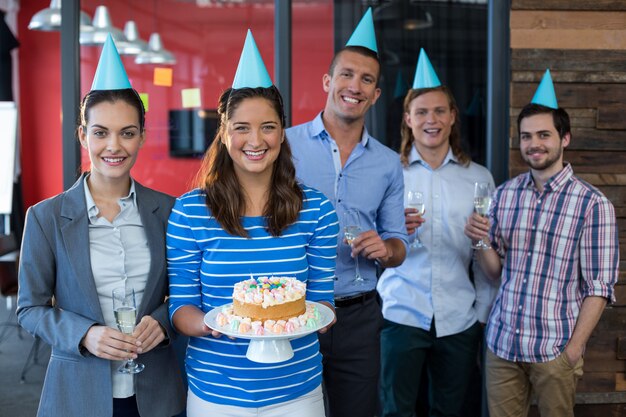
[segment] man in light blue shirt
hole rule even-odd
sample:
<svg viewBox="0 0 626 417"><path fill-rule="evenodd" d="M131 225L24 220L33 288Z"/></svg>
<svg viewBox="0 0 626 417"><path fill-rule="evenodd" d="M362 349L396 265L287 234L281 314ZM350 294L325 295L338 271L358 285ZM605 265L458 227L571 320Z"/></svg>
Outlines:
<svg viewBox="0 0 626 417"><path fill-rule="evenodd" d="M379 335L382 324L382 317L376 291L376 263L382 267L399 266L405 258L407 240L403 209L403 186L402 169L397 154L369 135L364 125L366 113L379 97L381 91L377 86L381 69L377 55L373 50L360 46L348 46L339 51L333 59L329 71L323 78L323 88L328 94L324 111L310 122L288 129L286 134L292 148L298 177L302 182L323 192L335 205L343 231L346 210L355 209L359 212L361 233L349 248L342 234L338 239L335 291L337 322L328 333L320 336L320 345L324 360L324 380L329 406L327 411L331 417L370 417L376 414L378 406L378 382L380 363ZM363 283L354 282L357 256Z"/></svg>
<svg viewBox="0 0 626 417"><path fill-rule="evenodd" d="M423 367L428 369L430 415L443 416L457 416L462 414L465 396L476 362L481 334L480 322L485 323L498 286L487 279L475 263L473 283L470 278L470 266L472 258L472 242L464 235L464 224L473 211L474 184L479 181L493 185L493 178L487 169L470 161L460 146L460 132L458 128L458 109L450 92L445 86L432 88L411 89L405 100L402 133L401 159L404 166L404 181L406 190L420 191L424 196L425 208L423 218L412 215L416 208L407 208L406 224L410 233L418 226L421 247L410 248L405 261L399 267L386 269L378 282L378 288L383 304L384 326L381 336L382 365L381 382L383 416L413 416Z"/></svg>

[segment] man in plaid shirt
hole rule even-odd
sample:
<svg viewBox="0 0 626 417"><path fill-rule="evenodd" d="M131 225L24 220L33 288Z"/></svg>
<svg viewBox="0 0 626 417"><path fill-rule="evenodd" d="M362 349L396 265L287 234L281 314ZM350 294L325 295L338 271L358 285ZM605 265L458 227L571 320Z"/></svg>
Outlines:
<svg viewBox="0 0 626 417"><path fill-rule="evenodd" d="M563 150L572 141L568 113L557 105L555 96L546 101L538 91L532 103L523 108L517 120L521 155L531 170L506 182L496 190L488 217L484 218L475 213L469 218L464 232L472 239L491 239L491 249L476 251L477 258L485 273L494 280L501 276L502 283L490 315L487 327L486 381L490 414L495 417L527 416L532 390L536 395L541 416L573 416L576 385L582 373L585 346L607 303L615 301L613 288L618 276L619 253L615 213L612 203L597 189L573 175L572 165L563 162ZM553 96L552 81L548 79Z"/></svg>

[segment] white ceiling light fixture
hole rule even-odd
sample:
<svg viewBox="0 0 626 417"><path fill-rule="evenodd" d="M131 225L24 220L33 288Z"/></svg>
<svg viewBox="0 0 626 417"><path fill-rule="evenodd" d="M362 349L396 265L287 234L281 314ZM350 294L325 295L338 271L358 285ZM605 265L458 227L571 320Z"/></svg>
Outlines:
<svg viewBox="0 0 626 417"><path fill-rule="evenodd" d="M140 39L136 23L132 19L126 22L124 29L124 33L126 40L117 42L115 42L117 48L120 55L136 55L148 49L148 44L145 40Z"/></svg>
<svg viewBox="0 0 626 417"><path fill-rule="evenodd" d="M155 32L150 35L148 45L148 49L138 54L135 59L135 64L162 64L171 65L176 64L176 59L174 55L163 47L160 35Z"/></svg>
<svg viewBox="0 0 626 417"><path fill-rule="evenodd" d="M139 53L135 58L135 64L160 64L171 65L176 64L176 59L174 55L163 47L162 41L158 31L157 23L158 19L157 6L157 1L153 0L153 7L154 29L153 33L150 36L147 49Z"/></svg>
<svg viewBox="0 0 626 417"><path fill-rule="evenodd" d="M373 18L375 22L388 22L395 25L399 22L405 30L418 30L433 27L434 22L431 14L419 5L419 1L411 0L408 8L402 7L401 3L384 3L374 9Z"/></svg>
<svg viewBox="0 0 626 417"><path fill-rule="evenodd" d="M433 26L433 20L431 15L428 11L424 11L423 15L417 18L408 18L404 20L403 26L405 30L416 30L429 28Z"/></svg>
<svg viewBox="0 0 626 417"><path fill-rule="evenodd" d="M93 31L81 31L80 36L80 44L84 46L96 46L103 45L108 35L110 33L117 46L117 42L126 41L124 34L120 29L113 27L109 12L106 6L101 5L96 8L93 21Z"/></svg>
<svg viewBox="0 0 626 417"><path fill-rule="evenodd" d="M48 31L60 31L61 27L61 0L52 0L49 7L38 12L32 17L27 28L31 30ZM89 16L85 12L80 11L79 19L80 21L80 31L88 31L93 30Z"/></svg>

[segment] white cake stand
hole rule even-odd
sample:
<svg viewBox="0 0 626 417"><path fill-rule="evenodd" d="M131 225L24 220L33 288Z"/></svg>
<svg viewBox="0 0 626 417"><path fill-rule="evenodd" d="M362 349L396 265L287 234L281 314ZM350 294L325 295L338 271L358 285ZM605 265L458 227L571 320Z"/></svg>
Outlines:
<svg viewBox="0 0 626 417"><path fill-rule="evenodd" d="M222 327L217 324L216 319L217 315L221 312L224 307L229 307L229 304L214 309L207 313L204 318L204 323L210 328L228 336L250 340L246 355L249 360L260 363L274 363L283 362L291 359L294 355L290 340L302 337L311 333L315 332L331 323L334 318L334 312L327 306L323 304L306 300L306 305L313 304L317 307L320 314L320 319L317 326L313 328L301 327L295 332L277 335L273 334L256 335L251 332L243 333L232 330L226 326Z"/></svg>

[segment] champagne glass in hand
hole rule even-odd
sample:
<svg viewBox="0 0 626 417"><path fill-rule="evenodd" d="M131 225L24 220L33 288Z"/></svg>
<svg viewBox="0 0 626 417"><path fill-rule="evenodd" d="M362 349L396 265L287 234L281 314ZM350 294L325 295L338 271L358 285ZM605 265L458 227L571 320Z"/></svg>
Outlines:
<svg viewBox="0 0 626 417"><path fill-rule="evenodd" d="M348 244L352 247L353 242L358 236L361 232L360 219L358 211L354 209L349 209L344 212L343 216L344 232L344 237ZM355 278L352 283L359 284L365 283L360 273L359 266L358 254L355 258Z"/></svg>
<svg viewBox="0 0 626 417"><path fill-rule="evenodd" d="M475 182L474 199L474 206L476 213L483 217L487 216L491 204L492 198L493 188L490 182ZM471 246L475 249L489 249L491 245L487 245L482 239Z"/></svg>
<svg viewBox="0 0 626 417"><path fill-rule="evenodd" d="M407 191L406 196L407 203L406 207L415 209L418 211L408 215L421 216L425 213L425 203L423 193L417 190L411 189ZM414 231L414 238L413 242L409 245L409 249L419 248L423 247L423 244L419 238L419 228Z"/></svg>
<svg viewBox="0 0 626 417"><path fill-rule="evenodd" d="M115 288L112 293L113 309L118 328L123 334L131 335L134 331L136 319L136 306L134 288L128 288L124 287ZM145 368L144 364L134 362L134 359L128 359L117 371L121 373L133 374L141 372Z"/></svg>

